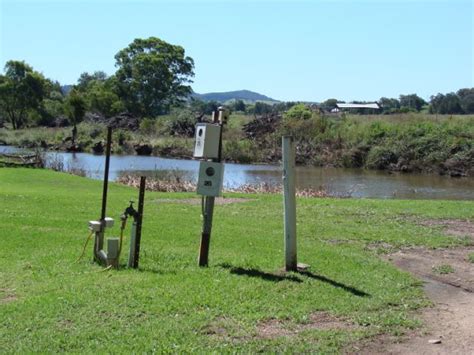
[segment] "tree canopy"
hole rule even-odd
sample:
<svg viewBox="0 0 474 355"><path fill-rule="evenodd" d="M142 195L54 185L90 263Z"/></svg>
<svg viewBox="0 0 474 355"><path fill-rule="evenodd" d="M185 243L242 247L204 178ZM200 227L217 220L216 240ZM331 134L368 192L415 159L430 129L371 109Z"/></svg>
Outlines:
<svg viewBox="0 0 474 355"><path fill-rule="evenodd" d="M193 76L194 63L193 59L185 55L184 47L170 44L156 37L151 37L147 39L136 39L126 48L118 52L115 57L118 69L116 73L119 95L124 101L128 109L133 113L144 116L155 116L167 112L171 106L181 103L192 91L189 85Z"/></svg>
<svg viewBox="0 0 474 355"><path fill-rule="evenodd" d="M39 108L46 93L47 87L45 78L39 73L34 71L32 67L27 64L23 61L15 61L11 60L6 63L5 68L5 75L0 75L0 109L12 125L13 129L21 128L25 124L29 110Z"/></svg>

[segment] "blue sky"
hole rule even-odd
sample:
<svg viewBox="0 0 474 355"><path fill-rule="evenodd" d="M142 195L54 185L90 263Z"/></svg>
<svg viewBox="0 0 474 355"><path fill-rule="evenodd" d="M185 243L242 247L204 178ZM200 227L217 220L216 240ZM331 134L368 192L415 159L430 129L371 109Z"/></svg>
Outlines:
<svg viewBox="0 0 474 355"><path fill-rule="evenodd" d="M181 45L195 61L195 75L193 89L199 93L245 89L250 89L281 100L295 100L318 101L334 97L343 100L378 100L381 96L396 97L400 94L416 93L425 98L435 93L456 91L460 87L474 87L473 23L474 11L473 1L451 0L439 1L282 1L128 1L118 0L74 1L42 1L0 0L0 65L11 59L24 60L46 76L66 84L75 83L81 72L102 70L112 75L115 71L114 55L136 38L155 36L171 43Z"/></svg>

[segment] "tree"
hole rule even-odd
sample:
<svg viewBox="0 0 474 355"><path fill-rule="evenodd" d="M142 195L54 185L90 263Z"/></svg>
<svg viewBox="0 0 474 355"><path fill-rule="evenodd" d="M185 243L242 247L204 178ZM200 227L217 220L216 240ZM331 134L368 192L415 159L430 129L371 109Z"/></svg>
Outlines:
<svg viewBox="0 0 474 355"><path fill-rule="evenodd" d="M242 100L237 100L233 103L233 107L234 111L238 111L245 112L246 107L244 101Z"/></svg>
<svg viewBox="0 0 474 355"><path fill-rule="evenodd" d="M435 96L431 96L430 107L430 113L449 114L459 114L464 112L461 106L461 102L459 96L454 93L449 93L445 95L439 93Z"/></svg>
<svg viewBox="0 0 474 355"><path fill-rule="evenodd" d="M77 90L81 91L85 91L87 90L89 85L93 82L105 82L108 78L107 74L105 72L101 71L96 71L92 74L90 74L86 72L82 73L79 78L76 87Z"/></svg>
<svg viewBox="0 0 474 355"><path fill-rule="evenodd" d="M474 88L466 88L458 90L457 95L458 95L460 99L460 103L464 113L469 114L470 114L474 113Z"/></svg>
<svg viewBox="0 0 474 355"><path fill-rule="evenodd" d="M333 109L337 107L338 100L333 98L334 99L328 99L325 101L321 103L321 108L325 111L329 112Z"/></svg>
<svg viewBox="0 0 474 355"><path fill-rule="evenodd" d="M411 110L420 111L422 108L426 103L422 98L415 94L411 94L409 95L400 95L400 106L403 108L407 108Z"/></svg>
<svg viewBox="0 0 474 355"><path fill-rule="evenodd" d="M193 59L185 55L185 50L180 46L170 44L156 37L151 37L147 39L136 39L126 48L118 52L115 57L118 69L116 75L119 86L119 94L131 112L139 115L154 116L167 112L171 106L182 103L191 92L191 87L187 84L192 82L190 78L194 76L194 63Z"/></svg>
<svg viewBox="0 0 474 355"><path fill-rule="evenodd" d="M87 107L86 102L82 94L75 89L72 89L67 98L66 103L68 111L68 115L70 119L73 124L72 137L72 143L74 146L77 135L77 124L81 122L85 115Z"/></svg>
<svg viewBox="0 0 474 355"><path fill-rule="evenodd" d="M380 98L379 103L381 107L384 114L393 113L398 111L400 107L400 103L397 99L393 98L389 98L384 97Z"/></svg>
<svg viewBox="0 0 474 355"><path fill-rule="evenodd" d="M8 61L5 66L5 75L0 75L0 109L11 124L13 129L21 128L26 122L28 111L38 109L45 95L46 87L46 82L44 77L39 73L34 71L32 67L27 64L23 61Z"/></svg>

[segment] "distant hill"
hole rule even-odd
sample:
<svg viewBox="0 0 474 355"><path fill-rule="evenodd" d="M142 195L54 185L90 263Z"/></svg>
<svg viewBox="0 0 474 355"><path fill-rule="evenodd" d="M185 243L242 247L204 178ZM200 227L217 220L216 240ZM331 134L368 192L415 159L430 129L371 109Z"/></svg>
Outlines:
<svg viewBox="0 0 474 355"><path fill-rule="evenodd" d="M237 90L239 91L221 92L207 93L203 94L193 93L191 97L205 101L216 101L221 103L225 103L229 101L241 100L247 103L253 103L258 101L272 103L280 102L279 101L264 95L254 92L247 90Z"/></svg>
<svg viewBox="0 0 474 355"><path fill-rule="evenodd" d="M204 101L216 101L222 103L238 100L242 100L246 103L254 103L258 101L262 102L271 103L275 103L279 102L279 101L264 95L248 90L237 90L239 91L219 92L201 94L197 93L192 93L191 97ZM63 94L66 95L71 91L74 85L62 85L61 88Z"/></svg>

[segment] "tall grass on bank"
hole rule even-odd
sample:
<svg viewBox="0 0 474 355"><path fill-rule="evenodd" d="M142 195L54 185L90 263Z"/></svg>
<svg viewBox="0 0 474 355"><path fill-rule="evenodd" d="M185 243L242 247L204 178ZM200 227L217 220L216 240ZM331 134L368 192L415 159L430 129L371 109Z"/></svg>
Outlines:
<svg viewBox="0 0 474 355"><path fill-rule="evenodd" d="M390 115L356 115L326 116L313 113L312 118L297 120L284 120L266 133L253 140L246 138L242 130L242 125L255 118L249 116L237 115L231 116L224 132L223 155L227 161L243 163L277 163L281 158L281 135L288 134L294 136L297 142L297 163L305 165L375 169L408 172L427 172L459 176L474 176L474 116L470 115L459 116L435 115L420 113L413 113ZM114 130L113 153L118 154L135 154L135 146L146 144L152 148L152 154L164 157L187 158L192 156L194 141L192 137L170 136L168 130L167 117L146 120L138 131L133 132L120 129ZM64 150L64 145L71 133L69 128L43 128L39 127L15 131L0 128L0 143L32 148L39 147L49 149ZM90 152L96 143L105 141L106 128L102 124L83 122L78 127L78 141L81 149Z"/></svg>

